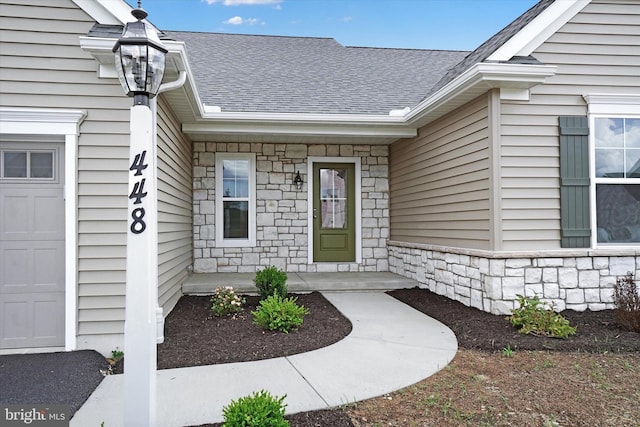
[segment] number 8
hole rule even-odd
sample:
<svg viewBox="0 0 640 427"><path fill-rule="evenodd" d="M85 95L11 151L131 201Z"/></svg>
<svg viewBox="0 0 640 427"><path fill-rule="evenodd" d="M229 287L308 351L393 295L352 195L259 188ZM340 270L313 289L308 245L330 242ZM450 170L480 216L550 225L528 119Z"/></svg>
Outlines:
<svg viewBox="0 0 640 427"><path fill-rule="evenodd" d="M133 221L130 227L131 232L135 234L140 234L144 232L146 228L146 224L143 220L145 213L145 208L140 207L133 210L131 214Z"/></svg>

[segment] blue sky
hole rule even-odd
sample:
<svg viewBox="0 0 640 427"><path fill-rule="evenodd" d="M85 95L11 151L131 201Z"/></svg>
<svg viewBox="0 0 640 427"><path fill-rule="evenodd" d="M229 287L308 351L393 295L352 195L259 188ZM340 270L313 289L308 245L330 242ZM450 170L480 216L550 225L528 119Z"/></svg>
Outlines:
<svg viewBox="0 0 640 427"><path fill-rule="evenodd" d="M291 36L325 37L334 38L343 45L352 46L433 49L473 50L486 40L535 4L538 0L143 0L142 6L149 14L149 19L160 29L194 31ZM136 6L136 0L126 0L130 4Z"/></svg>

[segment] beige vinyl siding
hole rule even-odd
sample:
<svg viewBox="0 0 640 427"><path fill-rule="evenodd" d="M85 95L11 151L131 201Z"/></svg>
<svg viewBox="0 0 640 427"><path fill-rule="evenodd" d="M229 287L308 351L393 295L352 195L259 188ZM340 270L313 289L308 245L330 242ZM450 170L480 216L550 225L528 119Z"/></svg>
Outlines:
<svg viewBox="0 0 640 427"><path fill-rule="evenodd" d="M86 35L95 22L70 0L1 0L2 27L0 34L0 79L2 90L1 105L10 107L82 109L87 112L86 120L81 124L77 159L78 229L78 336L84 336L79 342L91 347L91 334L119 334L123 332L125 297L125 262L129 116L130 100L124 96L117 79L99 79L96 72L97 62L79 47L79 37Z"/></svg>
<svg viewBox="0 0 640 427"><path fill-rule="evenodd" d="M587 115L587 107L582 95L590 93L640 93L640 5L637 1L613 0L594 0L535 51L532 55L545 64L557 65L557 74L544 84L533 88L530 103L503 102L501 106L501 152L503 250L560 249L559 151L558 116Z"/></svg>
<svg viewBox="0 0 640 427"><path fill-rule="evenodd" d="M79 37L87 34L94 22L70 0L1 0L2 27L0 37L2 57L0 61L1 106L82 109L88 114L80 129L77 166L78 216L78 335L84 336L79 342L91 345L90 335L123 333L125 308L126 250L130 99L124 95L117 79L98 79L96 61L79 47ZM192 261L191 143L180 131L180 124L160 96L158 111L158 152L159 302L168 314L180 296L181 283L187 273L186 268Z"/></svg>
<svg viewBox="0 0 640 427"><path fill-rule="evenodd" d="M157 110L158 124L158 225L159 288L158 292L159 304L163 307L165 314L173 308L181 295L181 285L187 274L187 268L192 262L193 247L192 212L192 143L182 132L180 124L164 99L159 97Z"/></svg>
<svg viewBox="0 0 640 427"><path fill-rule="evenodd" d="M417 243L483 249L488 249L490 244L489 191L489 147L488 96L482 96L441 119L420 130L419 136L411 140L398 141L390 146L390 240Z"/></svg>

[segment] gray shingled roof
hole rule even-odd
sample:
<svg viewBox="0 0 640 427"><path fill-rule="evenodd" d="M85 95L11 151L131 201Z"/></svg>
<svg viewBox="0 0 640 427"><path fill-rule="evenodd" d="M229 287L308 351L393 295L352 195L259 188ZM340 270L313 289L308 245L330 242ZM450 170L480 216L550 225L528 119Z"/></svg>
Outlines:
<svg viewBox="0 0 640 427"><path fill-rule="evenodd" d="M469 52L453 51L421 50L343 47L333 39L320 38L242 35L210 33L165 31L168 36L186 43L188 56L204 104L219 106L226 111L297 113L334 113L387 114L391 110L414 106L448 69L460 61Z"/></svg>
<svg viewBox="0 0 640 427"><path fill-rule="evenodd" d="M329 38L287 37L176 31L165 31L160 34L161 39L171 39L185 42L190 63L202 102L208 105L221 107L225 112L245 112L373 114L388 114L390 110L412 107L447 84L475 64L482 62L555 1L542 0L471 53L462 51L346 47ZM97 37L120 37L122 26L96 25L88 35ZM538 63L534 57L513 57L511 63Z"/></svg>
<svg viewBox="0 0 640 427"><path fill-rule="evenodd" d="M463 73L472 66L476 64L484 61L492 54L512 37L526 26L530 22L556 0L542 0L535 5L488 40L472 52L462 61L452 68L441 78L439 82L432 87L425 97L434 93Z"/></svg>

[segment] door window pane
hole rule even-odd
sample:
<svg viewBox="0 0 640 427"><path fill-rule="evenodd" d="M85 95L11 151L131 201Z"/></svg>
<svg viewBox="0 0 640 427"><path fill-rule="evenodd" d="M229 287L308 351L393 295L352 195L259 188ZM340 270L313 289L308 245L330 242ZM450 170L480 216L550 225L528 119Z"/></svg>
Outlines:
<svg viewBox="0 0 640 427"><path fill-rule="evenodd" d="M640 243L640 184L596 184L597 236L598 243Z"/></svg>
<svg viewBox="0 0 640 427"><path fill-rule="evenodd" d="M223 204L224 225L223 236L225 238L240 238L247 239L249 236L248 227L249 203L240 201L225 201Z"/></svg>
<svg viewBox="0 0 640 427"><path fill-rule="evenodd" d="M3 161L3 174L5 178L27 178L27 152L4 152Z"/></svg>
<svg viewBox="0 0 640 427"><path fill-rule="evenodd" d="M326 229L343 229L347 227L347 184L346 169L320 169L320 191L321 213L321 228Z"/></svg>
<svg viewBox="0 0 640 427"><path fill-rule="evenodd" d="M31 152L30 155L30 178L53 178L53 153Z"/></svg>

